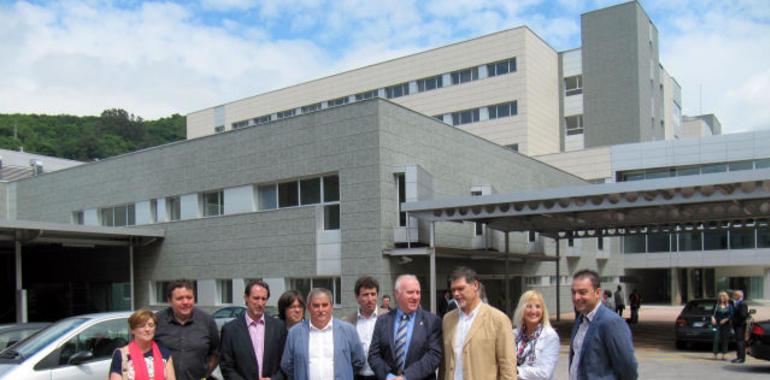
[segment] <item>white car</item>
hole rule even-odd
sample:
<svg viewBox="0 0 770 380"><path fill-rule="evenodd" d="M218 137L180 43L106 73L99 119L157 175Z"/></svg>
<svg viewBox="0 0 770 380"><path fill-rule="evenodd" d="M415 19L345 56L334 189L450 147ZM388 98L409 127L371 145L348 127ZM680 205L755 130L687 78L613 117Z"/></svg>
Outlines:
<svg viewBox="0 0 770 380"><path fill-rule="evenodd" d="M105 380L108 376L112 354L116 348L126 345L130 336L127 322L130 312L113 312L76 316L61 320L31 337L0 352L0 379L49 380Z"/></svg>

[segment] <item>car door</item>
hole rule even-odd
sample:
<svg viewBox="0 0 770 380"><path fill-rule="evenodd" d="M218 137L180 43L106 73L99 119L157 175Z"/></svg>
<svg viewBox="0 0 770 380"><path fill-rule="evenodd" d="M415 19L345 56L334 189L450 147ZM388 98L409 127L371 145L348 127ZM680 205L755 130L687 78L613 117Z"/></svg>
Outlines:
<svg viewBox="0 0 770 380"><path fill-rule="evenodd" d="M114 350L127 344L129 340L129 334L127 322L125 318L102 321L90 326L69 339L36 365L36 370L50 370L50 380L103 380L108 377L111 360Z"/></svg>

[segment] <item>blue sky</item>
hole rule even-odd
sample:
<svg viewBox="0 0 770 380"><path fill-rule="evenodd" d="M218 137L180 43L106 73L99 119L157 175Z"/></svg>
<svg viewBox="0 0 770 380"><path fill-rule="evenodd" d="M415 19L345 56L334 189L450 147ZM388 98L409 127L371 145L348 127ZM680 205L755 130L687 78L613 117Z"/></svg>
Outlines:
<svg viewBox="0 0 770 380"><path fill-rule="evenodd" d="M616 1L536 0L499 1L447 0L360 1L356 0L221 0L140 2L136 1L33 1L23 2L0 0L0 107L0 112L99 114L104 108L119 107L147 118L192 111L345 70L515 26L527 25L559 51L579 46L580 14L620 2ZM765 0L729 1L649 0L640 2L660 31L661 62L683 87L684 114L716 113L727 132L770 128L770 2Z"/></svg>

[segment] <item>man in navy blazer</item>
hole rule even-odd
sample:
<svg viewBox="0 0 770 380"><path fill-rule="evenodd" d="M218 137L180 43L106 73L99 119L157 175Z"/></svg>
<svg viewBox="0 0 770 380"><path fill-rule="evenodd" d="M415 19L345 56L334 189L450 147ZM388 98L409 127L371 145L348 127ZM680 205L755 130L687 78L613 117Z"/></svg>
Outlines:
<svg viewBox="0 0 770 380"><path fill-rule="evenodd" d="M354 380L354 374L359 372L365 363L365 358L362 346L355 327L346 322L332 317L332 294L328 289L314 288L310 292L307 298L307 303L310 314L310 320L303 321L291 328L288 335L281 362L281 369L288 378L295 380L303 380L316 379Z"/></svg>
<svg viewBox="0 0 770 380"><path fill-rule="evenodd" d="M420 308L420 283L414 275L402 275L397 278L394 286L397 308L377 320L369 351L368 362L378 379L400 379L405 378L409 380L436 379L435 371L442 362L442 340L441 319L435 315ZM401 323L406 324L405 351L402 355L403 359L400 363L397 347L399 343L396 339Z"/></svg>
<svg viewBox="0 0 770 380"><path fill-rule="evenodd" d="M634 355L632 336L627 324L622 318L601 304L601 290L598 272L586 269L577 272L573 275L572 288L572 299L576 310L579 314L572 331L570 345L569 380L595 380L612 379L635 380L638 376L637 369L638 365Z"/></svg>
<svg viewBox="0 0 770 380"><path fill-rule="evenodd" d="M275 380L285 378L280 370L280 363L287 335L285 324L281 321L269 316L264 313L266 303L270 296L269 285L261 280L255 280L248 283L244 292L244 301L247 308L245 315L234 319L223 326L221 336L220 369L225 380L248 380L268 378Z"/></svg>

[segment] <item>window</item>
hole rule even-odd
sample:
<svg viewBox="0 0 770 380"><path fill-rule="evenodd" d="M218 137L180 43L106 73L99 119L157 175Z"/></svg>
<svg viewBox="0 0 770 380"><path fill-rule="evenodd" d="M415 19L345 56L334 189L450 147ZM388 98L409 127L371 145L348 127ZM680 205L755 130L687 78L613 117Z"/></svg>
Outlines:
<svg viewBox="0 0 770 380"><path fill-rule="evenodd" d="M332 175L323 177L323 194L324 202L335 202L340 200L339 187L339 177L336 175Z"/></svg>
<svg viewBox="0 0 770 380"><path fill-rule="evenodd" d="M699 167L684 167L680 168L675 169L677 177L684 176L697 175L701 172L700 171Z"/></svg>
<svg viewBox="0 0 770 380"><path fill-rule="evenodd" d="M582 115L571 116L565 117L566 133L568 136L571 135L583 134L583 119Z"/></svg>
<svg viewBox="0 0 770 380"><path fill-rule="evenodd" d="M600 236L601 237L597 237L597 250L603 251L604 249L604 238Z"/></svg>
<svg viewBox="0 0 770 380"><path fill-rule="evenodd" d="M135 225L135 207L133 204L127 205L103 208L100 210L101 222L103 226L117 227L131 225Z"/></svg>
<svg viewBox="0 0 770 380"><path fill-rule="evenodd" d="M504 103L496 105L488 106L489 119L494 119L512 116L517 114L517 101L512 102Z"/></svg>
<svg viewBox="0 0 770 380"><path fill-rule="evenodd" d="M289 110L281 111L277 113L277 119L279 120L295 116L296 109L289 109Z"/></svg>
<svg viewBox="0 0 770 380"><path fill-rule="evenodd" d="M166 198L167 220L171 221L175 221L180 220L181 216L181 205L180 196L170 197Z"/></svg>
<svg viewBox="0 0 770 380"><path fill-rule="evenodd" d="M755 161L755 168L758 169L770 168L770 159L759 159Z"/></svg>
<svg viewBox="0 0 770 380"><path fill-rule="evenodd" d="M755 234L754 229L740 228L742 229L733 229L729 231L729 235L730 249L751 249L755 248Z"/></svg>
<svg viewBox="0 0 770 380"><path fill-rule="evenodd" d="M221 133L225 131L225 126L223 125L218 125L220 126L214 126L216 127L214 129L215 133Z"/></svg>
<svg viewBox="0 0 770 380"><path fill-rule="evenodd" d="M568 238L568 247L574 247L574 239L572 238Z"/></svg>
<svg viewBox="0 0 770 380"><path fill-rule="evenodd" d="M224 205L223 191L215 191L201 194L201 198L203 213L203 217L218 216L223 215Z"/></svg>
<svg viewBox="0 0 770 380"><path fill-rule="evenodd" d="M514 143L516 144L505 145L505 149L506 148L513 151L517 152L519 151L519 147L518 143Z"/></svg>
<svg viewBox="0 0 770 380"><path fill-rule="evenodd" d="M216 285L219 304L233 304L233 284L232 280L228 279L216 279Z"/></svg>
<svg viewBox="0 0 770 380"><path fill-rule="evenodd" d="M311 178L313 179L300 180L300 201L302 205L316 204L320 203L321 197L321 178Z"/></svg>
<svg viewBox="0 0 770 380"><path fill-rule="evenodd" d="M421 79L417 81L418 92L423 92L437 89L443 87L442 79L442 75Z"/></svg>
<svg viewBox="0 0 770 380"><path fill-rule="evenodd" d="M533 276L529 277L525 277L525 285L532 286L537 286L541 284L541 277L537 276Z"/></svg>
<svg viewBox="0 0 770 380"><path fill-rule="evenodd" d="M529 230L528 233L528 242L532 243L536 241L536 231L533 230Z"/></svg>
<svg viewBox="0 0 770 380"><path fill-rule="evenodd" d="M150 201L150 223L157 223L158 219L157 210L157 199L153 199L151 200Z"/></svg>
<svg viewBox="0 0 770 380"><path fill-rule="evenodd" d="M318 111L322 109L322 104L320 103L316 103L314 104L307 105L301 107L301 112L304 114Z"/></svg>
<svg viewBox="0 0 770 380"><path fill-rule="evenodd" d="M727 169L727 165L723 163L719 164L715 164L705 165L701 167L701 174L705 174L716 173L725 172Z"/></svg>
<svg viewBox="0 0 770 380"><path fill-rule="evenodd" d="M386 96L388 99L397 98L403 96L409 95L409 83L404 83L396 85L385 88Z"/></svg>
<svg viewBox="0 0 770 380"><path fill-rule="evenodd" d="M152 283L151 303L156 304L163 304L167 303L167 298L168 288L171 282L169 281L156 281ZM197 298L197 281L192 281L193 288L193 292L194 298Z"/></svg>
<svg viewBox="0 0 770 380"><path fill-rule="evenodd" d="M326 278L300 278L290 279L290 287L296 290L306 298L309 293L312 288L324 288L331 291L333 298L332 303L335 305L341 305L341 277L328 277ZM309 300L305 301L309 303Z"/></svg>
<svg viewBox="0 0 770 380"><path fill-rule="evenodd" d="M493 63L487 65L487 72L489 77L501 75L517 71L516 70L516 58L512 58L510 59Z"/></svg>
<svg viewBox="0 0 770 380"><path fill-rule="evenodd" d="M561 275L563 276L560 276L560 280L561 280L559 285L570 285L569 278L568 276ZM557 285L557 276L549 276L549 284L552 285Z"/></svg>
<svg viewBox="0 0 770 380"><path fill-rule="evenodd" d="M83 225L84 223L84 212L82 211L77 211L73 212L73 223L79 225Z"/></svg>
<svg viewBox="0 0 770 380"><path fill-rule="evenodd" d="M452 125L459 125L471 123L479 121L479 109L473 109L469 110L455 112L452 113Z"/></svg>
<svg viewBox="0 0 770 380"><path fill-rule="evenodd" d="M324 206L324 230L340 230L340 204L333 204Z"/></svg>
<svg viewBox="0 0 770 380"><path fill-rule="evenodd" d="M266 185L258 186L257 188L258 210L269 210L277 208L277 190L275 184Z"/></svg>
<svg viewBox="0 0 770 380"><path fill-rule="evenodd" d="M256 125L260 125L269 123L271 120L271 115L265 115L253 119L253 124Z"/></svg>
<svg viewBox="0 0 770 380"><path fill-rule="evenodd" d="M249 121L247 120L243 120L245 121L240 121L232 123L232 129L239 129L247 127L249 125Z"/></svg>
<svg viewBox="0 0 770 380"><path fill-rule="evenodd" d="M395 175L397 190L397 207L399 215L399 226L404 228L407 224L406 212L401 210L401 203L406 202L406 196L405 173L399 173Z"/></svg>
<svg viewBox="0 0 770 380"><path fill-rule="evenodd" d="M296 181L292 181L278 184L278 207L290 207L299 205L298 182Z"/></svg>
<svg viewBox="0 0 770 380"><path fill-rule="evenodd" d="M565 96L569 96L582 94L582 75L578 75L576 76L568 77L564 79Z"/></svg>
<svg viewBox="0 0 770 380"><path fill-rule="evenodd" d="M729 163L729 171L731 171L752 170L753 168L753 161L741 161L737 162L733 162Z"/></svg>
<svg viewBox="0 0 770 380"><path fill-rule="evenodd" d="M470 82L473 81L478 80L478 67L474 67L468 69L460 70L450 73L451 80L453 85Z"/></svg>
<svg viewBox="0 0 770 380"><path fill-rule="evenodd" d="M348 97L341 97L331 100L327 101L327 107L330 108L341 106L348 103Z"/></svg>
<svg viewBox="0 0 770 380"><path fill-rule="evenodd" d="M56 363L55 366L61 366L72 365L69 361L76 354L83 352L87 352L93 355L84 362L92 362L98 360L104 360L110 358L116 349L127 344L130 339L128 325L125 319L121 318L101 322L88 328L69 340L58 349L50 354L58 356L58 360L44 359L41 363Z"/></svg>
<svg viewBox="0 0 770 380"><path fill-rule="evenodd" d="M356 101L361 101L371 99L378 97L378 90L370 90L372 91L368 91L357 94L355 96Z"/></svg>

